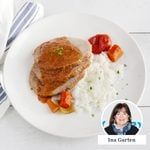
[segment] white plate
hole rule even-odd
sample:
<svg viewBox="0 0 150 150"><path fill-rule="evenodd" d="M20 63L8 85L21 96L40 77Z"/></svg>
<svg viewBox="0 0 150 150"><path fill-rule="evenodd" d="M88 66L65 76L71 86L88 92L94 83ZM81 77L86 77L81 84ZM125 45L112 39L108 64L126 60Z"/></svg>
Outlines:
<svg viewBox="0 0 150 150"><path fill-rule="evenodd" d="M36 96L30 89L28 81L29 75L30 70L33 63L33 57L32 55L35 48L41 43L56 37L63 36L78 37L87 40L91 36L98 33L105 33L109 34L113 41L113 42L118 44L124 49L125 55L117 62L127 64L127 70L124 79L118 87L120 89L127 83L129 84L127 88L124 88L124 90L120 90L120 94L118 98L127 98L133 102L137 103L140 98L144 88L145 80L145 70L143 58L135 41L122 29L115 24L105 19L90 15L84 14L65 13L48 17L32 25L17 38L10 49L4 65L4 81L6 90L13 105L22 117L34 126L41 130L49 133L54 135L66 137L84 137L91 136L97 134L101 131L100 126L100 118L101 112L98 112L95 117L91 117L88 113L74 113L66 115L60 115L51 113L48 106L42 104L38 101Z"/></svg>

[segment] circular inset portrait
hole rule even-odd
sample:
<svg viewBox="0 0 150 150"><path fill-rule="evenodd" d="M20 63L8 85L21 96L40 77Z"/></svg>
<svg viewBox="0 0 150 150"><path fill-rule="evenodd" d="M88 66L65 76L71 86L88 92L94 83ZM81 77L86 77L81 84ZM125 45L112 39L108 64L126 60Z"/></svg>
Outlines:
<svg viewBox="0 0 150 150"><path fill-rule="evenodd" d="M138 133L142 127L143 123L143 117L140 109L133 103L129 101L125 100L117 100L113 102L106 106L102 114L101 118L101 122L102 128L103 128L105 133L109 135L134 135Z"/></svg>

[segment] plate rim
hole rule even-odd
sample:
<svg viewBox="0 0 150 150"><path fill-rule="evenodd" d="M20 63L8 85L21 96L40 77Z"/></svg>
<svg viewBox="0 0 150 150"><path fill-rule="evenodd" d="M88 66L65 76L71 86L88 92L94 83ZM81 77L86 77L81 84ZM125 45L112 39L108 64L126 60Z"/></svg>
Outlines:
<svg viewBox="0 0 150 150"><path fill-rule="evenodd" d="M59 13L51 15L48 16L43 18L29 26L28 28L18 35L16 39L20 38L20 35L25 34L26 31L27 33L29 29L30 31L30 27L37 26L37 25L39 22L43 22L52 18L52 17L56 17L68 15L78 15L76 16L85 15L91 17L95 17L95 18L103 20L112 24L121 30L124 34L128 35L128 36L135 44L136 45L139 52L142 58L143 64L144 69L143 67L144 72L143 79L144 79L143 88L137 103L136 105L138 105L140 102L144 94L147 81L146 70L146 66L144 58L144 56L139 45L136 41L124 28L117 24L113 21L100 16L95 15L87 13L71 12L62 12L64 13ZM23 112L18 111L18 109L16 105L11 100L11 98L9 98L16 111L17 111L20 116L30 124L35 127L39 130L51 135L56 136L68 138L82 138L94 136L98 134L99 133L92 133L84 135L72 136L64 135L53 133L51 131L51 133L44 130L28 120L22 113ZM3 76L4 87L7 93L10 93L7 90L6 86L5 71L5 67L7 64L8 56L10 55L11 47L7 54L3 67L2 78ZM14 45L15 42L11 44ZM9 97L9 94L8 95Z"/></svg>

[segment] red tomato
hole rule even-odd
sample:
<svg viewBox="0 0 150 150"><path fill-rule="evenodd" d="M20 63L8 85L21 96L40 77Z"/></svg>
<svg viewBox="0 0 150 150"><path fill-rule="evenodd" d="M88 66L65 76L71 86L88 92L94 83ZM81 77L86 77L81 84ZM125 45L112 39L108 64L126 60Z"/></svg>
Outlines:
<svg viewBox="0 0 150 150"><path fill-rule="evenodd" d="M90 40L88 40L92 46L92 52L95 54L99 54L103 51L108 51L112 44L112 42L110 38L107 34L98 34L90 38L88 39Z"/></svg>
<svg viewBox="0 0 150 150"><path fill-rule="evenodd" d="M99 44L99 34L96 35L88 39L88 41L89 41L91 45L95 45Z"/></svg>
<svg viewBox="0 0 150 150"><path fill-rule="evenodd" d="M108 51L112 44L112 42L109 36L105 34L103 34L99 36L99 49L101 49L101 51Z"/></svg>
<svg viewBox="0 0 150 150"><path fill-rule="evenodd" d="M99 48L99 45L95 45L97 44L93 45L92 46L92 52L95 54L100 54L102 52Z"/></svg>

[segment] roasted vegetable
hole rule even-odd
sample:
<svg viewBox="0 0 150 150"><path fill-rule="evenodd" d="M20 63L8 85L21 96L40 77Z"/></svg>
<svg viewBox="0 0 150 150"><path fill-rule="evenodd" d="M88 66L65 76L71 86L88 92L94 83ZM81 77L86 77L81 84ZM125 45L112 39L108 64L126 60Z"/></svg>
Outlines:
<svg viewBox="0 0 150 150"><path fill-rule="evenodd" d="M110 38L107 34L98 34L94 36L88 39L88 40L92 46L92 52L95 54L99 54L103 51L108 51L112 44L112 42Z"/></svg>
<svg viewBox="0 0 150 150"><path fill-rule="evenodd" d="M72 96L70 92L68 91L63 91L60 96L60 100L59 105L64 108L69 108L71 105Z"/></svg>
<svg viewBox="0 0 150 150"><path fill-rule="evenodd" d="M55 112L59 110L59 105L55 103L49 98L46 103L47 103L52 112Z"/></svg>
<svg viewBox="0 0 150 150"><path fill-rule="evenodd" d="M123 54L123 50L119 47L121 46L119 46L115 44L116 45L114 45L109 49L107 54L110 60L113 62L117 61Z"/></svg>
<svg viewBox="0 0 150 150"><path fill-rule="evenodd" d="M75 111L73 105L69 106L71 107L66 108L60 107L60 111L65 114L67 114L71 113Z"/></svg>

